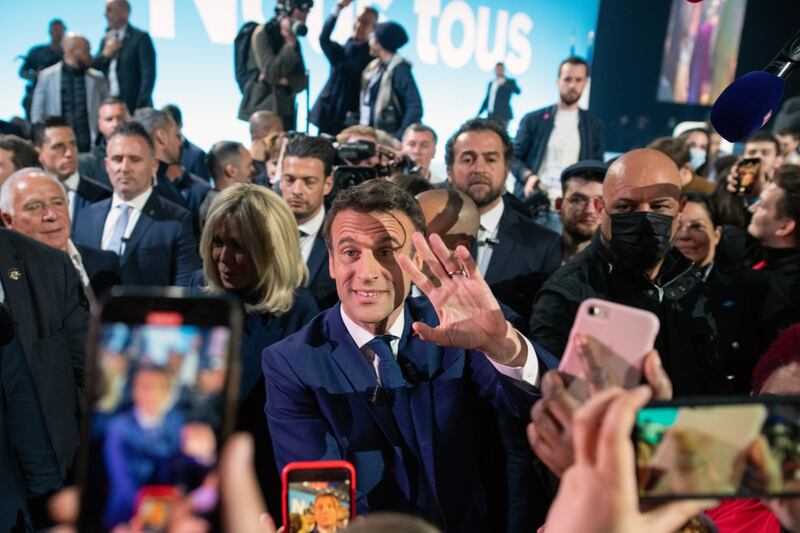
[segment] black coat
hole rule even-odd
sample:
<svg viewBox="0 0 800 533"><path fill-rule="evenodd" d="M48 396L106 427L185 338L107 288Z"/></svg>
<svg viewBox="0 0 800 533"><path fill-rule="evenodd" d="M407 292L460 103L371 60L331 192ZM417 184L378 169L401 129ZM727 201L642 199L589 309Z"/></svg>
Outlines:
<svg viewBox="0 0 800 533"><path fill-rule="evenodd" d="M504 121L508 121L513 118L513 113L510 104L510 99L513 94L520 94L521 91L517 84L515 79L506 78L506 82L497 88L494 101L494 108L489 110L489 99L492 85L495 81L489 82L486 95L479 111L478 115L487 110L489 118L495 118Z"/></svg>
<svg viewBox="0 0 800 533"><path fill-rule="evenodd" d="M148 33L128 24L120 51L117 56L116 72L120 91L120 99L125 102L131 115L139 108L152 106L152 94L156 77L156 69L155 52L151 38ZM102 52L108 33L106 33L100 43L98 52L93 61L93 67L103 72L105 76L109 78L109 70L112 60L102 56Z"/></svg>
<svg viewBox="0 0 800 533"><path fill-rule="evenodd" d="M44 495L61 488L61 481L58 465L42 415L35 387L22 346L11 325L8 313L4 306L0 305L0 382L0 481L0 531L33 531L25 498Z"/></svg>
<svg viewBox="0 0 800 533"><path fill-rule="evenodd" d="M544 158L550 136L553 130L557 107L553 105L528 113L522 118L515 138L512 163L512 172L516 179L515 188L515 195L520 196L525 183L522 175L527 169L537 174ZM603 160L604 147L602 123L587 111L580 109L578 126L580 142L579 160L592 159Z"/></svg>
<svg viewBox="0 0 800 533"><path fill-rule="evenodd" d="M665 368L673 383L675 396L724 393L729 388L725 382L725 367L717 348L717 331L704 293L703 273L690 261L674 249L667 255L656 279L651 281L647 276L631 273L613 260L610 253L597 234L587 248L563 266L547 280L535 302L530 323L532 338L558 357L563 354L578 307L586 298L599 298L653 312L660 319L660 330L655 343Z"/></svg>
<svg viewBox="0 0 800 533"><path fill-rule="evenodd" d="M362 72L372 59L370 55L368 43L360 43L351 37L344 46L332 40L331 36L337 21L337 15L331 15L326 21L320 34L320 45L331 66L329 77L310 113L310 121L318 127L320 132L335 135L345 127L345 119L348 112L357 113L359 109L359 97Z"/></svg>
<svg viewBox="0 0 800 533"><path fill-rule="evenodd" d="M9 308L32 375L40 401L45 422L59 465L61 475L65 476L72 465L79 444L81 413L85 401L84 380L84 364L89 315L87 302L76 270L66 254L9 230L0 230L0 278L5 294L5 303Z"/></svg>
<svg viewBox="0 0 800 533"><path fill-rule="evenodd" d="M503 199L505 206L498 228L497 237L498 242L492 249L492 253L485 277L487 283L498 300L515 311L526 325L529 321L532 302L547 277L557 270L561 263L561 240L558 234L538 224L524 215L512 205L513 201L506 195Z"/></svg>
<svg viewBox="0 0 800 533"><path fill-rule="evenodd" d="M111 187L110 179L105 168L106 147L104 143L94 145L89 153L79 153L79 173L83 176L87 177L107 187Z"/></svg>
<svg viewBox="0 0 800 533"><path fill-rule="evenodd" d="M182 175L172 183L166 176L168 165L160 161L154 191L164 198L190 211L192 216L192 220L195 236L199 238L201 230L199 216L200 207L211 188L208 182L184 169Z"/></svg>
<svg viewBox="0 0 800 533"><path fill-rule="evenodd" d="M84 268L88 276L92 290L96 296L100 296L112 287L121 283L119 257L113 252L84 245L75 245L81 256Z"/></svg>

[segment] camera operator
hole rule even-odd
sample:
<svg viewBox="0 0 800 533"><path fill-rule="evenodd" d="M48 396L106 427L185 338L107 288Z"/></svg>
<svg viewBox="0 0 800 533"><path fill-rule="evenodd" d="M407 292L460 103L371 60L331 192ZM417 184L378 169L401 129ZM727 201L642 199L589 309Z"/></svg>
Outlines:
<svg viewBox="0 0 800 533"><path fill-rule="evenodd" d="M372 61L369 49L368 37L374 30L379 15L374 7L364 7L354 22L352 35L343 46L330 38L341 10L349 6L352 0L339 0L333 12L326 21L320 34L320 45L331 66L329 77L310 113L310 121L318 126L320 133L335 134L344 128L347 114L357 112L362 70Z"/></svg>
<svg viewBox="0 0 800 533"><path fill-rule="evenodd" d="M260 110L272 111L280 117L286 132L296 129L295 95L308 88L308 79L300 46L297 37L307 34L305 22L309 11L313 5L313 0L278 0L273 18L253 30L250 43L250 52L247 59L248 70L257 70L259 74L256 82L246 86L239 112L239 118L246 121L253 113Z"/></svg>
<svg viewBox="0 0 800 533"><path fill-rule="evenodd" d="M421 169L415 165L413 161L399 151L387 145L380 142L378 132L367 126L356 125L345 129L336 137L336 165L334 169L334 192L377 177L386 178L398 173L403 174L419 174Z"/></svg>

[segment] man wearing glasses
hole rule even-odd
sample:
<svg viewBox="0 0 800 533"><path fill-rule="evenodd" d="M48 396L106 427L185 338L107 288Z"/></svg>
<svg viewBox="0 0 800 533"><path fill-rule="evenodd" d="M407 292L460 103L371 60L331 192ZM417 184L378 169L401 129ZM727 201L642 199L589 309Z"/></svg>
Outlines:
<svg viewBox="0 0 800 533"><path fill-rule="evenodd" d="M562 261L567 262L581 251L589 244L599 225L599 215L593 200L602 196L603 181L608 167L605 163L597 160L582 160L568 167L561 173L562 194L561 198L556 199L556 206L562 226Z"/></svg>

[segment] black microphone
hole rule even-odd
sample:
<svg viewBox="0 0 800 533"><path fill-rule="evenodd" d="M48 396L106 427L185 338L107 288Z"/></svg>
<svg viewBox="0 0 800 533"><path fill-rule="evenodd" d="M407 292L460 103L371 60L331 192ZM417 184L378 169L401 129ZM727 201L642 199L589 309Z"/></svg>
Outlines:
<svg viewBox="0 0 800 533"><path fill-rule="evenodd" d="M750 136L770 119L780 105L783 95L785 82L800 63L800 31L798 31L783 47L763 71L751 72L735 80L722 92L715 102L711 112L711 122L715 129L722 137L731 142L737 142Z"/></svg>

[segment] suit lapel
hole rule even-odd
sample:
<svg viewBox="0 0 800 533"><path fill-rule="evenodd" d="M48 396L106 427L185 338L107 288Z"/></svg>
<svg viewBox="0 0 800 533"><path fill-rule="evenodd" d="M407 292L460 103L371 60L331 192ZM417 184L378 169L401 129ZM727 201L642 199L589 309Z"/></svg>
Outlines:
<svg viewBox="0 0 800 533"><path fill-rule="evenodd" d="M322 267L327 268L326 259L327 259L326 246L319 233L315 238L307 264L309 271L309 280L315 280Z"/></svg>
<svg viewBox="0 0 800 533"><path fill-rule="evenodd" d="M124 265L132 253L141 238L147 231L154 222L153 217L157 214L159 205L158 201L157 192L153 190L145 205L129 238L119 264Z"/></svg>
<svg viewBox="0 0 800 533"><path fill-rule="evenodd" d="M498 243L494 246L485 277L487 284L492 285L502 278L501 274L513 254L515 246L515 238L510 230L515 222L515 212L506 204L498 228L497 237Z"/></svg>
<svg viewBox="0 0 800 533"><path fill-rule="evenodd" d="M87 223L81 224L82 234L85 227L85 238L80 239L80 242L96 248L102 248L102 237L106 220L110 211L112 200L108 199L97 204L96 211L92 210L92 215ZM86 211L78 218L86 217Z"/></svg>

